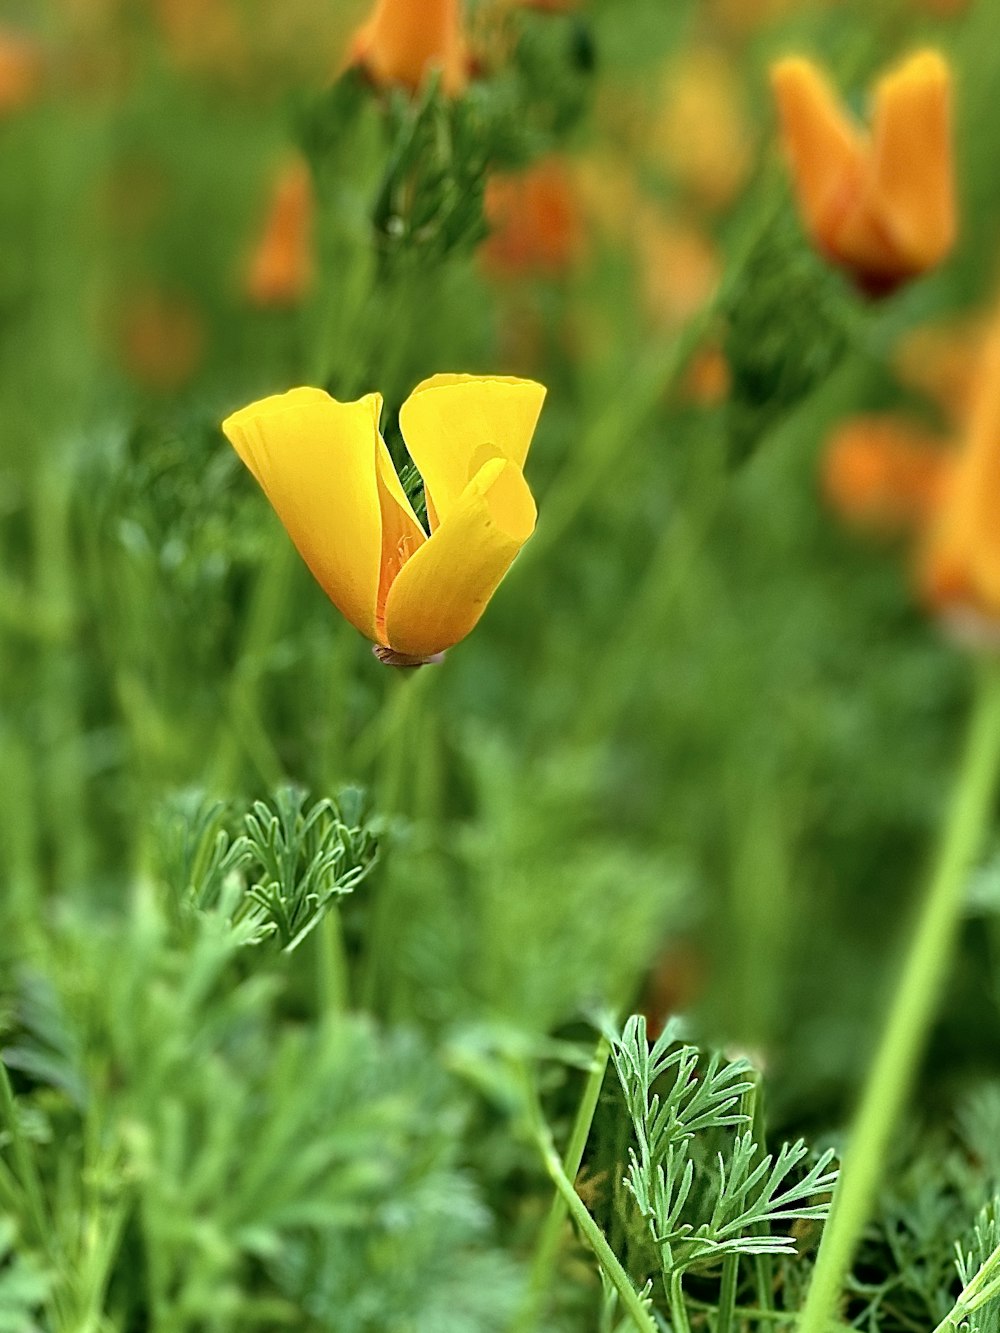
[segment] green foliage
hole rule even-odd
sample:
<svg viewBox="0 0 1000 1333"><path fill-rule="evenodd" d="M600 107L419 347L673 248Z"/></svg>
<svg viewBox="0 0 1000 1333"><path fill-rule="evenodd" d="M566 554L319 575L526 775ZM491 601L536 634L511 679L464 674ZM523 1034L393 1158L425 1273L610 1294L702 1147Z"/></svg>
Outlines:
<svg viewBox="0 0 1000 1333"><path fill-rule="evenodd" d="M11 1219L0 1215L0 1333L38 1333L41 1327L38 1317L49 1293L50 1283L45 1274L31 1261L16 1254L16 1230Z"/></svg>
<svg viewBox="0 0 1000 1333"><path fill-rule="evenodd" d="M276 793L271 804L258 800L242 818L243 832L234 837L228 832L226 806L190 792L165 811L161 820L161 877L167 886L173 910L181 915L214 913L226 921L243 944L258 944L272 937L288 954L300 946L341 896L352 893L367 877L377 861L378 847L373 826L366 820L364 795L349 789L337 800L326 799L309 804L304 791L285 787Z"/></svg>
<svg viewBox="0 0 1000 1333"><path fill-rule="evenodd" d="M805 1166L810 1153L802 1139L782 1146L776 1155L767 1154L755 1138L745 1106L756 1086L751 1065L744 1059L727 1062L716 1053L705 1062L697 1048L679 1043L679 1027L670 1023L650 1047L644 1018L634 1015L612 1047L612 1056L638 1143L638 1152L630 1147L626 1183L659 1254L665 1285L688 1270L712 1270L724 1256L796 1254L796 1241L787 1229L791 1223L825 1218L836 1177L831 1149ZM724 1145L712 1156L704 1152L704 1144L722 1133Z"/></svg>
<svg viewBox="0 0 1000 1333"><path fill-rule="evenodd" d="M978 312L1000 229L995 5L943 18L916 4L750 5L722 0L594 0L567 13L487 0L465 6L477 65L465 97L449 100L431 80L415 99L341 72L346 41L370 0L73 5L16 0L2 16L0 82L10 25L42 49L35 100L0 111L0 1332L304 1333L623 1333L638 1310L676 1332L757 1333L791 1323L805 1300L833 1179L831 1156L804 1144L841 1144L943 812L968 685L967 664L915 605L895 549L859 538L823 507L819 474L828 429L872 408L915 408L957 433L933 381L904 383L899 341L928 321ZM398 406L419 379L441 370L533 375L550 389L526 474L538 504L539 528L468 641L405 680L381 666L316 585L218 428L229 411L298 383L385 396L383 432L420 518L425 498L397 427ZM843 1298L842 1320L866 1333L998 1333L994 1262L1000 1162L996 866L974 882L949 994ZM940 44L954 60L962 235L951 263L901 293L870 304L810 249L780 173L766 65L778 50L821 52L838 84L853 89L908 46ZM565 161L584 242L573 265L502 275L482 260L485 190L494 172L527 169L552 153ZM299 303L258 307L246 283L279 168L299 146L312 168L316 283ZM748 141L762 146L746 188L722 205L688 186L686 169L713 146L713 98L686 110L672 161L659 120L692 55L724 66ZM591 1081L589 1014L692 1015L652 1043L636 1017L613 1049L622 1089ZM686 290L702 265L722 278L704 310ZM763 1051L762 1072L714 1053L735 1041ZM705 365L731 380L722 402L703 392ZM185 313L135 333L134 309Z"/></svg>
<svg viewBox="0 0 1000 1333"><path fill-rule="evenodd" d="M517 1264L494 1247L492 1217L461 1158L469 1101L435 1060L425 1041L401 1032L385 1035L364 1017L338 1015L304 1026L281 1017L287 949L248 975L233 967L252 927L221 921L227 887L218 888L223 842L209 814L186 840L190 901L199 904L177 936L149 894L138 892L123 918L103 923L69 918L55 931L26 993L47 992L45 1006L6 997L23 1029L3 1057L18 1079L17 1115L40 1191L44 1227L0 1275L0 1294L46 1310L44 1328L69 1329L99 1293L107 1290L115 1328L170 1318L181 1328L198 1328L208 1319L253 1329L310 1317L326 1328L333 1301L339 1328L365 1330L439 1326L498 1330L521 1290ZM282 821L300 821L327 876L332 838L340 847L348 834L336 830L331 803L309 809L300 794L285 794L271 811L261 802L251 816L267 836L246 855L280 860ZM82 1099L56 1062L26 1055L62 1047L72 1052ZM284 867L304 886L301 857ZM43 1268L55 1276L49 1285L34 1275Z"/></svg>

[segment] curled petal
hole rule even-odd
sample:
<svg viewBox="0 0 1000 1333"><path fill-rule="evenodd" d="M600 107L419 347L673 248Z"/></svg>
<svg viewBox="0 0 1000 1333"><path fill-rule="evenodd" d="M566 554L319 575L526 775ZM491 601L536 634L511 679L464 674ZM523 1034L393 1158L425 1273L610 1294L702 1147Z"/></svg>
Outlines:
<svg viewBox="0 0 1000 1333"><path fill-rule="evenodd" d="M522 470L546 393L542 385L523 379L450 374L434 376L418 385L400 410L400 426L410 454L424 480L432 526L444 521L486 461L500 455Z"/></svg>
<svg viewBox="0 0 1000 1333"><path fill-rule="evenodd" d="M378 428L382 399L374 393L356 402L341 403L317 388L300 388L261 400L227 418L221 428L264 491L305 562L332 602L356 628L373 640L377 637L376 613L382 554L382 521L377 468L380 440Z"/></svg>
<svg viewBox="0 0 1000 1333"><path fill-rule="evenodd" d="M901 254L917 272L938 263L953 246L956 228L951 142L950 72L943 58L934 51L922 51L909 58L901 67L887 75L877 86L874 122L872 205Z"/></svg>
<svg viewBox="0 0 1000 1333"><path fill-rule="evenodd" d="M866 144L861 134L844 113L834 91L822 74L811 62L802 58L788 58L778 62L771 70L771 80L778 106L785 146L791 162L793 181L800 207L809 229L817 241L827 249L831 248L833 235L856 198L865 174Z"/></svg>
<svg viewBox="0 0 1000 1333"><path fill-rule="evenodd" d="M502 457L493 457L475 475L443 518L434 534L403 567L389 591L384 624L389 645L398 652L417 658L428 658L456 644L472 630L516 556L535 528L536 514L535 504L519 468Z"/></svg>

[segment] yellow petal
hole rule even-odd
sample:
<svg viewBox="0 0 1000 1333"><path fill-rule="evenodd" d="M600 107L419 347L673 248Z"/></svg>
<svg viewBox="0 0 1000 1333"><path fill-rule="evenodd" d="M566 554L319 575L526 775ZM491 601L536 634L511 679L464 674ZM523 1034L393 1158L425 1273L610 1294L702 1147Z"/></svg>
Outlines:
<svg viewBox="0 0 1000 1333"><path fill-rule="evenodd" d="M382 552L382 525L377 468L381 396L373 394L351 403L340 403L319 389L301 388L260 400L223 421L223 431L268 498L313 575L336 606L353 625L370 638L376 638L376 612Z"/></svg>
<svg viewBox="0 0 1000 1333"><path fill-rule="evenodd" d="M498 456L485 464L465 488L429 541L405 564L388 593L385 622L388 642L395 651L417 657L428 657L455 644L472 630L517 554L534 530L536 515L534 502L519 467Z"/></svg>
<svg viewBox="0 0 1000 1333"><path fill-rule="evenodd" d="M942 56L930 50L915 54L880 81L875 95L872 203L911 266L919 271L940 261L952 247L956 228L951 138L950 71Z"/></svg>
<svg viewBox="0 0 1000 1333"><path fill-rule="evenodd" d="M382 525L382 549L376 615L377 641L387 645L385 633L385 607L390 587L404 564L428 538L417 520L400 482L386 445L380 436L378 442L377 464L378 486Z"/></svg>
<svg viewBox="0 0 1000 1333"><path fill-rule="evenodd" d="M785 147L790 159L796 195L807 226L816 239L829 246L831 232L861 186L866 168L866 145L863 137L844 112L835 93L819 70L804 58L787 58L776 63L771 69L771 81L778 105Z"/></svg>
<svg viewBox="0 0 1000 1333"><path fill-rule="evenodd" d="M510 378L447 374L434 376L418 385L400 410L400 425L409 453L423 478L428 499L428 513L433 528L442 523L486 461L500 454L522 469L546 394L543 386L532 381Z"/></svg>

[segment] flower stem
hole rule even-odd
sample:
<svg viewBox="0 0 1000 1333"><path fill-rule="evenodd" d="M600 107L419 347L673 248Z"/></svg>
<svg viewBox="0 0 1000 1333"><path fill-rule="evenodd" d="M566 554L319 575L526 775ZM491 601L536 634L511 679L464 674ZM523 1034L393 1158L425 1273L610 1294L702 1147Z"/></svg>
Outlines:
<svg viewBox="0 0 1000 1333"><path fill-rule="evenodd" d="M390 684L386 722L374 785L379 811L388 818L405 818L411 815L411 775L417 768L416 735L421 703L435 676L434 668L422 667L415 671L388 667L396 678ZM390 868L384 868L374 892L365 951L360 998L365 1008L374 1009L378 1000L385 1006L392 984L386 970L397 956L396 933L401 919L399 898L401 885Z"/></svg>
<svg viewBox="0 0 1000 1333"><path fill-rule="evenodd" d="M536 1124L533 1128L534 1137L549 1175L583 1237L593 1251L604 1272L617 1291L623 1307L640 1333L657 1333L657 1326L637 1291L568 1177L545 1128Z"/></svg>
<svg viewBox="0 0 1000 1333"><path fill-rule="evenodd" d="M859 1239L868 1218L889 1149L892 1130L903 1107L944 984L958 926L968 871L979 850L995 793L1000 762L1000 662L983 663L964 752L948 816L943 829L927 894L853 1125L828 1224L822 1238L798 1333L827 1333Z"/></svg>
<svg viewBox="0 0 1000 1333"><path fill-rule="evenodd" d="M550 1280L568 1210L567 1203L561 1192L557 1192L541 1235L532 1267L527 1297L514 1327L519 1330L536 1328ZM603 1034L598 1041L563 1161L563 1170L569 1180L574 1181L578 1173L603 1084L610 1055L610 1046Z"/></svg>

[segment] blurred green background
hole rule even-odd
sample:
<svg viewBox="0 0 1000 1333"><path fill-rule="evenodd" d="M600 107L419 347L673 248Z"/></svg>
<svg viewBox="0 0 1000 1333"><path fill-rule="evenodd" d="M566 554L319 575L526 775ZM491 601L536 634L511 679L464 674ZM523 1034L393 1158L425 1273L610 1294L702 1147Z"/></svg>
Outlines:
<svg viewBox="0 0 1000 1333"><path fill-rule="evenodd" d="M36 1007L56 1006L77 1044L71 1065L104 1096L144 1077L169 1028L179 1069L149 1083L149 1107L179 1097L195 1145L223 1110L225 1081L194 1052L207 1017L240 1000L196 993L167 1003L189 965L163 943L161 965L141 953L142 896L171 891L162 831L164 803L230 800L234 811L291 783L317 798L366 789L377 865L342 906L348 1008L339 1054L368 1091L398 1076L373 1118L401 1164L424 1152L447 1184L441 1212L474 1249L488 1212L507 1242L541 1216L522 1208L530 1187L523 1155L503 1139L489 1095L471 1107L444 1089L447 1068L473 1068L486 1029L531 1045L576 1038L599 1006L652 1020L681 1008L710 1040L754 1048L767 1068L773 1125L824 1132L839 1123L865 1066L951 779L970 690L968 662L920 610L907 583L906 555L857 535L823 504L818 461L831 426L859 411L906 406L944 433L954 428L926 385L899 370L906 338L941 321L980 314L992 304L1000 232L997 3L728 3L727 0L599 0L554 12L484 3L469 9L481 76L458 104L334 80L364 5L315 0L0 0L0 1039L56 1041ZM339 398L379 389L387 397L383 429L402 463L395 412L417 380L441 370L532 375L550 391L527 467L540 525L479 626L443 663L411 674L381 668L368 645L340 620L218 429L228 411L299 383L322 384ZM938 44L954 63L961 241L941 271L869 306L810 251L789 198L767 86L768 61L792 50L818 55L859 111L872 77L915 45ZM304 1050L320 931L289 957L239 964L241 995L253 974L275 993L232 1020L240 1068L258 1069L227 1114L248 1145L266 1123L254 1101L276 1096L257 1060L279 1047L281 1088L310 1088L311 1114L344 1091L335 1056ZM979 879L920 1100L946 1119L964 1088L997 1075L999 861ZM288 163L309 162L313 275L293 297L260 302L247 276ZM120 1170L166 1179L169 1137L114 1152L70 1128L63 1083L44 1070L21 1070L57 1138L110 1179ZM182 1304L169 1258L154 1290L152 1328L278 1326L295 1320L281 1304ZM555 223L545 207L508 254L487 240L482 195L501 233L504 191L495 185L557 155ZM334 1329L505 1327L481 1311L448 1320L323 1313L320 1257L257 1252L313 1295L309 1318ZM85 1299L53 1326L144 1328L138 1276ZM480 1255L484 1309L501 1310L513 1257ZM457 1144L480 1139L479 1198L453 1203L469 1158ZM413 1316L413 1295L372 1279ZM337 1263L379 1273L377 1255ZM145 1120L135 1106L120 1113L138 1135Z"/></svg>

